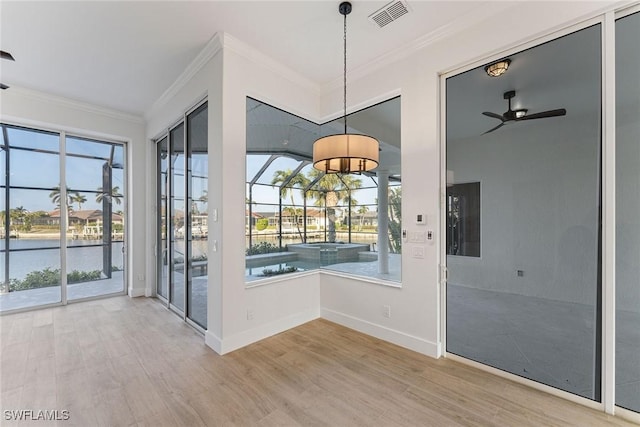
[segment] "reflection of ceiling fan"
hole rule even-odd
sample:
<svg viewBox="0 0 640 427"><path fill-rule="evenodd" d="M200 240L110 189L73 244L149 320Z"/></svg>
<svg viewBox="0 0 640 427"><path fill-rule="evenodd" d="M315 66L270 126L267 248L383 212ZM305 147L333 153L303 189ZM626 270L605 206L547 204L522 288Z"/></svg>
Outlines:
<svg viewBox="0 0 640 427"><path fill-rule="evenodd" d="M566 111L564 108L560 109L550 110L538 113L527 115L527 109L522 109L512 110L511 105L511 99L515 97L516 93L515 91L508 91L503 94L504 99L508 100L508 110L502 115L490 112L483 112L482 114L489 117L497 119L501 121L499 125L485 132L485 134L496 130L508 123L520 121L554 117L566 115Z"/></svg>
<svg viewBox="0 0 640 427"><path fill-rule="evenodd" d="M12 55L8 52L0 50L0 58L12 61L15 61ZM0 89L4 90L10 88L7 85L0 83Z"/></svg>

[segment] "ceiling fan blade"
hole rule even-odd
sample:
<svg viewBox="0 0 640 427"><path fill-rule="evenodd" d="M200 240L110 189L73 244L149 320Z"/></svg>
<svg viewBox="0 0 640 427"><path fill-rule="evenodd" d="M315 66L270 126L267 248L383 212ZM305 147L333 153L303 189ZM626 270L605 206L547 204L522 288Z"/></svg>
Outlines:
<svg viewBox="0 0 640 427"><path fill-rule="evenodd" d="M15 60L12 55L8 52L0 50L0 57L1 59L5 59L13 61L15 61Z"/></svg>
<svg viewBox="0 0 640 427"><path fill-rule="evenodd" d="M517 120L530 120L544 118L548 118L553 117L562 116L566 115L566 111L564 108L562 109L551 110L524 116L520 118L516 119Z"/></svg>
<svg viewBox="0 0 640 427"><path fill-rule="evenodd" d="M492 112L483 112L482 114L489 117L494 118L499 120L504 121L503 116Z"/></svg>
<svg viewBox="0 0 640 427"><path fill-rule="evenodd" d="M495 127L483 133L483 135L494 131L498 129L503 126L504 126L504 122L502 123L501 123Z"/></svg>

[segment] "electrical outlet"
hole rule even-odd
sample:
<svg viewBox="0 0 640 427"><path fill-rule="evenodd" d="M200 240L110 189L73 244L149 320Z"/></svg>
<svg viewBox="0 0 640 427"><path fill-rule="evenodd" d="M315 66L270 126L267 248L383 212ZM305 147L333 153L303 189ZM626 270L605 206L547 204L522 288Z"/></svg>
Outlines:
<svg viewBox="0 0 640 427"><path fill-rule="evenodd" d="M390 318L391 316L391 310L390 305L384 305L383 308L383 316L387 318Z"/></svg>
<svg viewBox="0 0 640 427"><path fill-rule="evenodd" d="M138 277L138 281L143 281L145 280L144 275L145 274L139 274Z"/></svg>
<svg viewBox="0 0 640 427"><path fill-rule="evenodd" d="M425 254L424 251L424 247L420 246L417 246L412 248L413 250L413 255L412 253L413 258L417 258L421 259L424 258Z"/></svg>
<svg viewBox="0 0 640 427"><path fill-rule="evenodd" d="M247 309L247 313L246 314L247 320L253 320L254 316L253 310L251 309Z"/></svg>

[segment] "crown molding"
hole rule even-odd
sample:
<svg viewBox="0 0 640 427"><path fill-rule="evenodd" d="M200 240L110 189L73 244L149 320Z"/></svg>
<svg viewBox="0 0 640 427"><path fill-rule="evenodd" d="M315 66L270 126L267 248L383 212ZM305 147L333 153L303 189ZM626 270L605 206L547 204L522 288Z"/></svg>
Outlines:
<svg viewBox="0 0 640 427"><path fill-rule="evenodd" d="M154 103L145 115L147 119L155 112L169 102L206 64L222 50L223 46L223 35L219 33L215 33L196 57L178 77Z"/></svg>
<svg viewBox="0 0 640 427"><path fill-rule="evenodd" d="M127 121L137 124L144 124L144 118L133 114L122 112L117 110L99 106L80 101L27 88L12 85L10 89L13 94L24 97L53 104L61 107L70 108L93 114L99 115L119 120Z"/></svg>
<svg viewBox="0 0 640 427"><path fill-rule="evenodd" d="M446 25L440 27L414 40L401 49L397 49L382 55L369 62L353 68L348 74L350 80L356 81L396 62L416 54L421 50L429 46L458 34L466 30L475 26L486 19L515 6L512 2L492 2L477 10L473 10L463 15ZM330 92L342 86L343 82L342 75L325 83L321 87L322 93Z"/></svg>
<svg viewBox="0 0 640 427"><path fill-rule="evenodd" d="M277 61L238 39L228 34L224 33L223 38L224 49L228 49L242 56L250 61L261 65L280 76L299 86L302 86L318 96L320 95L320 85L311 80L290 68L283 65Z"/></svg>

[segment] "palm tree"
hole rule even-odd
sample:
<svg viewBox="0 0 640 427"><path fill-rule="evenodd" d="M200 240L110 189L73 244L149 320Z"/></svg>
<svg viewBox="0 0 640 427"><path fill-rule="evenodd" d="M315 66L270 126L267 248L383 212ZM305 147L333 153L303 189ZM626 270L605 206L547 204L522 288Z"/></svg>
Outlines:
<svg viewBox="0 0 640 427"><path fill-rule="evenodd" d="M9 210L9 212L11 223L15 229L21 229L24 224L26 216L28 212L27 209L22 206L20 206Z"/></svg>
<svg viewBox="0 0 640 427"><path fill-rule="evenodd" d="M359 229L358 231L362 231L364 218L365 215L369 210L367 206L360 206L357 211L357 212L360 216L360 220Z"/></svg>
<svg viewBox="0 0 640 427"><path fill-rule="evenodd" d="M362 186L362 180L351 175L325 174L309 191L310 196L315 200L315 206L325 206L327 211L327 216L329 220L327 238L329 242L335 242L336 235L335 224L336 219L335 214L335 208L340 202L344 203L348 203L350 198L350 190L357 189ZM321 176L322 172L314 168L308 173L308 179L312 181ZM352 197L351 205L358 204Z"/></svg>
<svg viewBox="0 0 640 427"><path fill-rule="evenodd" d="M389 238L390 248L392 253L401 253L402 246L401 239L401 222L402 214L401 209L402 191L401 187L397 187L389 190L389 209L388 213L389 217L389 221L388 225L389 229Z"/></svg>
<svg viewBox="0 0 640 427"><path fill-rule="evenodd" d="M114 202L118 205L120 205L124 194L119 193L119 186L116 186L111 189L110 195L108 192L104 191L102 187L100 187L97 189L99 193L96 196L96 202L101 203L105 199L110 202Z"/></svg>
<svg viewBox="0 0 640 427"><path fill-rule="evenodd" d="M49 194L49 196L56 207L59 207L61 204L61 188L59 184L58 186L54 187L53 191ZM68 187L66 187L67 207L68 207L73 204L74 200L73 199L73 194L75 193L70 192Z"/></svg>
<svg viewBox="0 0 640 427"><path fill-rule="evenodd" d="M73 198L73 193L70 192L68 187L66 187L66 200L64 212L66 226L69 227L69 214L72 210ZM58 184L49 195L52 201L55 205L60 211L61 215L63 210L62 207L61 192L61 188Z"/></svg>
<svg viewBox="0 0 640 427"><path fill-rule="evenodd" d="M74 195L71 196L71 201L78 204L78 210L81 210L82 206L82 204L87 202L87 198L83 195L82 196L79 192L75 192Z"/></svg>
<svg viewBox="0 0 640 427"><path fill-rule="evenodd" d="M289 179L287 186L281 188L280 193L282 198L290 197L291 204L293 208L287 211L293 214L294 221L300 238L303 243L305 240L302 233L298 219L299 219L298 213L302 212L298 209L295 209L294 194L294 186L298 186L300 190L306 188L310 181L304 174L298 173L289 180L294 171L288 169L286 170L281 170L275 171L271 183L274 186L288 181Z"/></svg>

